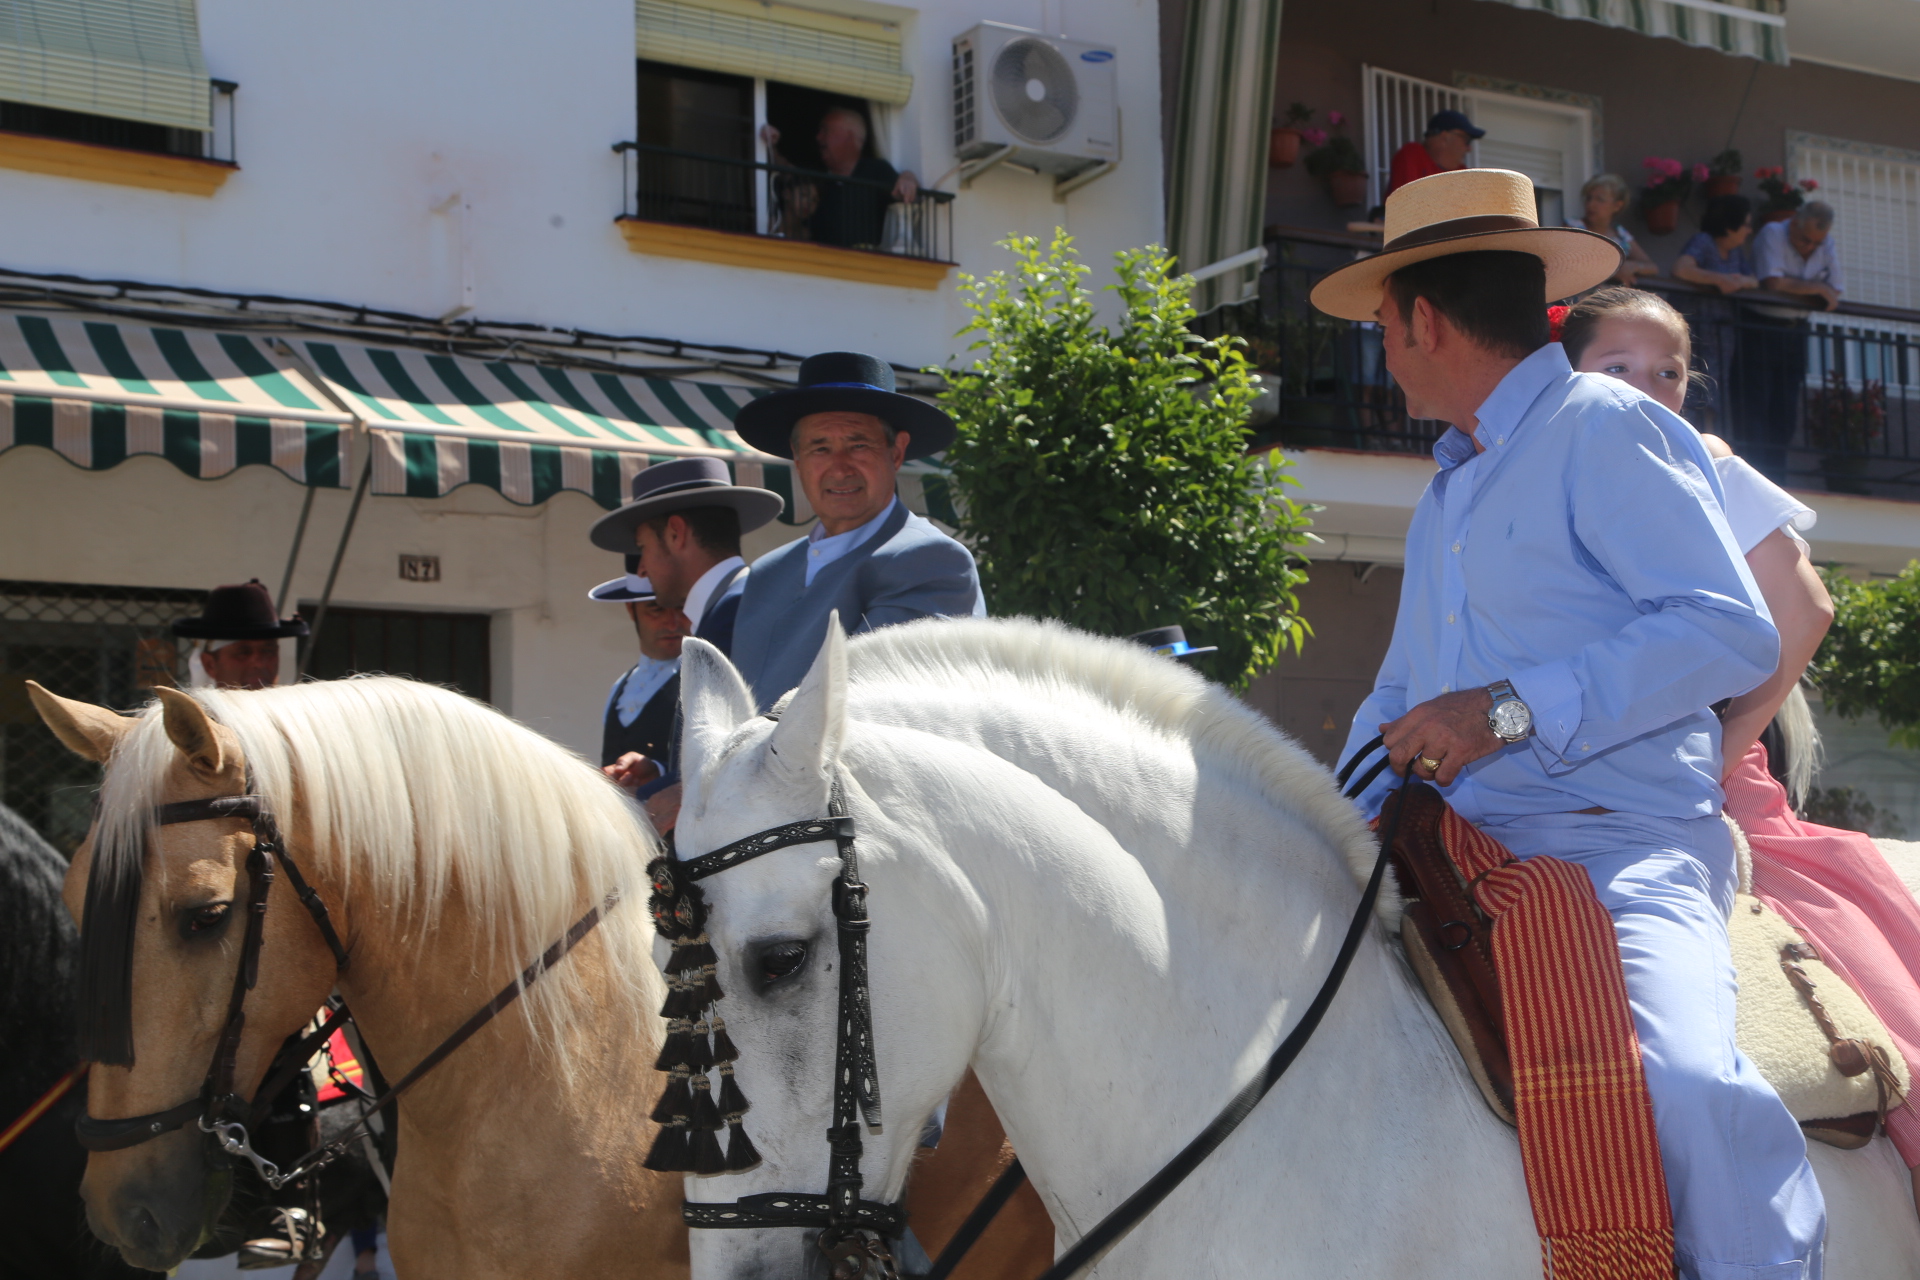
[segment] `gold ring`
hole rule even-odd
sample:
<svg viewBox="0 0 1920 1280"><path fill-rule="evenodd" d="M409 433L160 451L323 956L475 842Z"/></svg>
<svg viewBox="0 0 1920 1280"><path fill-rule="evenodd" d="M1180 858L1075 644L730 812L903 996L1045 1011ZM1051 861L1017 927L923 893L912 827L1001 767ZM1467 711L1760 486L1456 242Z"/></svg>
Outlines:
<svg viewBox="0 0 1920 1280"><path fill-rule="evenodd" d="M1431 772L1436 772L1441 766L1442 761L1423 755L1421 755L1418 762Z"/></svg>

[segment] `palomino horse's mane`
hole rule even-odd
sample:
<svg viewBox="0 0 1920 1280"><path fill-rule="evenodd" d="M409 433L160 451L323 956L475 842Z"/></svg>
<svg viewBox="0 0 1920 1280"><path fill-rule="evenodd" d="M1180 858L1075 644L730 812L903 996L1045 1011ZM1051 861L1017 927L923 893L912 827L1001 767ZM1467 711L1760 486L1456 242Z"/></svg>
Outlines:
<svg viewBox="0 0 1920 1280"><path fill-rule="evenodd" d="M1036 701L1090 697L1141 728L1189 743L1195 755L1290 812L1342 853L1361 885L1370 877L1379 846L1354 806L1342 797L1329 770L1245 703L1189 670L1132 642L1102 638L1050 621L1016 618L989 620L935 620L887 628L854 638L846 652L851 697L864 687L906 684L946 697L955 689L995 690L1017 681L1023 696ZM1380 895L1382 918L1396 919L1400 906L1387 884Z"/></svg>
<svg viewBox="0 0 1920 1280"><path fill-rule="evenodd" d="M445 906L456 899L466 910L489 965L509 960L516 969L539 954L605 893L618 889L626 900L595 932L608 951L614 988L581 1000L577 965L560 964L529 990L523 1003L545 1039L564 1057L576 1031L615 1017L650 1025L664 987L652 958L645 869L658 844L635 808L594 769L568 750L484 705L439 687L393 677L367 677L240 692L191 690L212 718L236 734L257 790L288 833L310 876L345 893L361 892L376 918L422 947L428 943ZM105 778L90 877L138 888L153 806L159 803L174 754L157 704L149 705L115 751Z"/></svg>

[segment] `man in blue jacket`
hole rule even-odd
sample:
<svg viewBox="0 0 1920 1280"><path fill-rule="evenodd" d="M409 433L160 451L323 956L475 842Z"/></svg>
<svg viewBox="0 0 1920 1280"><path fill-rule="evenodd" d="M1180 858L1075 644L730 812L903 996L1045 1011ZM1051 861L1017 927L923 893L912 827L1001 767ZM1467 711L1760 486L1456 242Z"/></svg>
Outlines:
<svg viewBox="0 0 1920 1280"><path fill-rule="evenodd" d="M853 353L825 353L803 361L795 388L759 399L742 410L734 423L743 439L764 452L793 460L795 475L820 521L807 537L768 553L754 564L741 602L731 657L764 710L799 683L819 650L834 611L849 635L934 615L985 617L985 604L971 552L899 503L894 490L902 462L935 454L951 443L956 430L950 417L930 403L897 393L892 368L874 357Z"/></svg>

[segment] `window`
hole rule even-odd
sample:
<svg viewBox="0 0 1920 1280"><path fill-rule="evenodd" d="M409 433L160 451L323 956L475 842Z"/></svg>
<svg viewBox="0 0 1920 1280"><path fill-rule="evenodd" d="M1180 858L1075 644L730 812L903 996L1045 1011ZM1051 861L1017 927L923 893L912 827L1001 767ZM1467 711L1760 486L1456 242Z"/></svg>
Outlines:
<svg viewBox="0 0 1920 1280"><path fill-rule="evenodd" d="M361 673L401 674L425 682L448 685L482 701L490 701L490 619L487 615L329 607L306 667L308 676L328 680ZM300 612L311 621L316 607L304 603ZM303 655L309 642L302 641Z"/></svg>
<svg viewBox="0 0 1920 1280"><path fill-rule="evenodd" d="M751 78L640 60L638 64L638 114L636 139L644 150L637 156L637 217L751 234L758 228L755 192L756 87Z"/></svg>
<svg viewBox="0 0 1920 1280"><path fill-rule="evenodd" d="M1789 164L1793 180L1812 179L1820 184L1813 195L1835 209L1834 235L1846 277L1848 301L1920 310L1920 153L1797 133L1788 136Z"/></svg>
<svg viewBox="0 0 1920 1280"><path fill-rule="evenodd" d="M1422 139L1428 119L1437 111L1451 109L1465 112L1485 133L1469 155L1470 166L1509 169L1525 174L1535 184L1538 216L1542 225L1563 225L1569 212L1577 214L1578 190L1592 174L1592 113L1589 107L1473 87L1449 87L1369 66L1363 70L1367 114L1365 138L1373 205L1384 199L1392 155L1407 142Z"/></svg>
<svg viewBox="0 0 1920 1280"><path fill-rule="evenodd" d="M176 618L200 613L205 592L73 584L0 581L0 797L57 848L70 854L85 836L101 770L64 748L44 726L26 695L24 680L32 679L58 695L128 711L145 702L155 683L186 684L186 645L174 641L168 625Z"/></svg>

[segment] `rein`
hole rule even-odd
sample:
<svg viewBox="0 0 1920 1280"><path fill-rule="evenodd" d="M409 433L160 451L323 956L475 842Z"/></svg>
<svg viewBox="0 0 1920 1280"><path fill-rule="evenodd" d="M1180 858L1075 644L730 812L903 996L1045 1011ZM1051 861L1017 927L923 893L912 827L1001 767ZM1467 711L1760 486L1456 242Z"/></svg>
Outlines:
<svg viewBox="0 0 1920 1280"><path fill-rule="evenodd" d="M898 1236L905 1223L901 1208L859 1200L861 1147L853 1104L870 1088L869 1125L879 1133L879 1105L866 960L866 886L858 881L853 827L838 780L832 787L828 818L771 828L684 863L663 858L655 863L655 919L665 937L705 940L705 905L693 883L774 850L834 838L841 848L842 870L834 882L833 903L840 934L841 979L833 1126L827 1133L832 1154L828 1196L778 1193L746 1197L733 1203L687 1202L682 1217L691 1228L824 1226L818 1246L830 1258L834 1280L857 1280L871 1261L887 1280L899 1274L882 1236ZM1300 1019L1263 1066L1203 1130L1132 1195L1085 1234L1038 1279L1070 1280L1147 1216L1241 1125L1300 1055L1337 995L1373 914L1404 804L1404 787L1381 822L1379 854L1328 975ZM995 1181L932 1266L928 1279L948 1277L1027 1175L1017 1158ZM1384 745L1378 736L1355 753L1336 776L1343 788L1359 764ZM1385 755L1343 792L1350 800L1361 794L1390 763ZM862 1212L877 1220L862 1223Z"/></svg>
<svg viewBox="0 0 1920 1280"><path fill-rule="evenodd" d="M156 826L235 818L251 823L255 841L245 860L249 881L244 935L227 1017L200 1094L174 1107L140 1116L102 1120L83 1114L74 1125L80 1145L90 1151L113 1151L140 1145L197 1119L200 1130L214 1136L225 1153L250 1160L262 1180L275 1191L334 1162L369 1129L368 1122L507 1007L582 940L619 901L618 890L612 891L520 974L380 1096L363 1105L361 1119L335 1140L302 1156L285 1172L252 1149L247 1125L260 1123L276 1094L350 1015L344 1007L335 1009L319 1028L302 1039L288 1064L259 1090L252 1105L233 1090L233 1075L245 1023L245 1000L257 981L266 912L277 861L335 957L337 973L346 971L350 958L322 900L298 868L262 796L243 793L160 805L153 811Z"/></svg>

